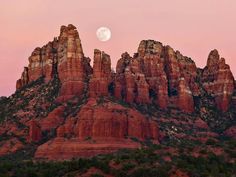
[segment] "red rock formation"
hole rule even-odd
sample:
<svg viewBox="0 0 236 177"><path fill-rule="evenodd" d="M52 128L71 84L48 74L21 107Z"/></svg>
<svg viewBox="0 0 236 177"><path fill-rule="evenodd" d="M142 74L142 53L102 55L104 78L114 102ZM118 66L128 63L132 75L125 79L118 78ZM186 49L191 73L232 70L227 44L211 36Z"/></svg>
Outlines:
<svg viewBox="0 0 236 177"><path fill-rule="evenodd" d="M123 73L125 72L125 68L129 65L132 58L126 51L125 53L124 53L121 55L121 59L118 60L116 67L116 73L119 74Z"/></svg>
<svg viewBox="0 0 236 177"><path fill-rule="evenodd" d="M1 141L0 152L0 156L13 153L20 149L21 149L25 146L16 138L11 138L11 139L3 141L2 143Z"/></svg>
<svg viewBox="0 0 236 177"><path fill-rule="evenodd" d="M111 63L110 56L105 53L100 51L100 50L95 49L94 51L94 55L93 74L91 80L90 78L89 89L89 94L91 97L102 96L108 96L108 87L111 81Z"/></svg>
<svg viewBox="0 0 236 177"><path fill-rule="evenodd" d="M18 80L16 86L17 89L21 88L23 86L28 84L28 83L36 80L42 76L44 76L45 80L45 82L48 82L52 78L55 73L53 73L53 68L54 70L55 65L57 65L57 52L58 42L56 37L54 40L55 41L50 42L46 45L41 48L39 47L35 48L30 57L29 58L29 63L28 67L25 67L24 71L23 71L21 79Z"/></svg>
<svg viewBox="0 0 236 177"><path fill-rule="evenodd" d="M159 42L151 40L142 40L136 52L132 58L128 53L124 53L118 61L115 74L111 69L111 58L106 54L98 50L94 50L94 61L93 70L90 66L90 59L84 56L80 39L75 25L61 26L60 36L42 47L35 49L29 59L29 66L25 68L21 77L17 82L17 90L42 76L47 83L54 77L58 77L61 83L59 97L54 101L48 101L48 95L44 94L37 96L41 90L42 86L47 89L47 85L37 85L32 89L22 89L22 98L17 97L17 94L9 98L9 107L16 104L17 110L24 103L24 98L29 99L29 104L21 110L17 111L11 117L16 117L19 122L26 125L32 119L29 125L30 129L29 133L15 122L6 121L4 129L0 124L0 134L14 135L24 137L28 136L29 142L37 142L41 140L41 131L57 130L56 138L50 140L38 148L35 157L39 158L60 159L69 159L73 157L94 155L101 153L113 152L121 148L136 148L142 146L137 142L133 142L134 138L143 141L151 139L154 143L165 136L172 136L179 139L183 138L205 142L210 137L217 139L218 134L212 132L206 123L200 118L194 121L190 116L195 116L197 112L193 114L182 114L181 112L193 113L195 107L193 98L202 99L202 94L206 92L214 97L219 109L226 111L230 103L234 88L234 82L232 74L224 59L220 59L218 52L215 50L211 52L208 58L207 65L203 70L198 69L193 61L168 46L164 46ZM171 117L159 118L163 112L159 109L155 114L155 119L162 123L174 125L169 129L163 126L163 134L159 133L157 122L132 108L127 108L115 102L119 99L131 104L129 106L143 105L147 107L152 104L168 111ZM226 135L234 137L234 126L225 132ZM196 137L183 133L186 130L194 129ZM61 106L48 113L50 107L58 104ZM44 111L39 118L38 110L39 106ZM71 110L67 103L68 99L72 105ZM110 96L114 96L117 100L113 101ZM8 148L9 142L4 142ZM101 95L105 99L98 99ZM201 106L201 110L208 110ZM36 117L40 122L36 122ZM31 98L34 93L34 99Z"/></svg>
<svg viewBox="0 0 236 177"><path fill-rule="evenodd" d="M86 79L88 74L86 69L89 65L88 62L89 62L88 58L85 58L83 52L81 43L78 32L77 33L76 27L72 25L68 25L68 27L64 26L61 27L61 31L58 41L59 39L58 50L58 69L59 77L61 81L62 84L60 92L60 95L62 99L67 99L77 95L79 96L83 94L84 90L86 87Z"/></svg>
<svg viewBox="0 0 236 177"><path fill-rule="evenodd" d="M39 146L35 154L35 158L37 159L58 160L67 160L78 157L89 157L94 156L99 154L103 154L112 153L120 149L134 149L139 148L142 146L140 144L129 139L114 139L109 138L99 139L92 141L79 141L78 139L74 138L70 139L62 138L58 138L51 140L44 144Z"/></svg>
<svg viewBox="0 0 236 177"><path fill-rule="evenodd" d="M134 99L133 92L135 85L133 77L129 67L128 67L132 58L130 56L127 52L123 54L122 53L121 59L119 59L117 63L116 70L117 73L115 79L115 87L114 96L118 99L123 99L127 101L129 103L133 102ZM125 84L127 83L128 85Z"/></svg>
<svg viewBox="0 0 236 177"><path fill-rule="evenodd" d="M210 52L207 62L207 66L205 67L203 71L202 78L203 85L208 94L212 95L215 99L217 107L224 112L228 110L232 95L234 91L234 78L231 71L230 72L230 67L226 64L225 63L225 59L221 58L221 60L217 50L214 50Z"/></svg>
<svg viewBox="0 0 236 177"><path fill-rule="evenodd" d="M125 95L126 86L124 85L126 84L125 79L125 75L124 75L126 67L128 66L132 58L131 59L130 55L126 52L121 55L121 59L118 60L116 67L116 74L115 79L114 95L118 100L124 99Z"/></svg>
<svg viewBox="0 0 236 177"><path fill-rule="evenodd" d="M62 127L61 125L58 129L57 127L57 137L64 137L65 135L65 128L63 124Z"/></svg>
<svg viewBox="0 0 236 177"><path fill-rule="evenodd" d="M180 109L185 111L186 112L190 112L190 113L194 111L194 103L192 93L190 89L186 83L185 79L183 78L184 77L180 78L178 85L178 101L177 105Z"/></svg>
<svg viewBox="0 0 236 177"><path fill-rule="evenodd" d="M119 99L123 99L130 103L136 102L139 103L149 103L154 102L160 107L164 109L168 107L169 97L176 96L180 97L178 91L180 78L184 77L186 86L191 91L193 96L200 96L200 85L196 82L197 76L197 69L195 63L189 58L184 56L177 51L175 52L170 46L164 46L159 42L151 40L143 40L138 47L138 53L135 54L133 58L127 53L122 54L122 58L118 61L116 69L117 73L113 82L111 79L111 69L109 56L95 49L94 62L94 70L92 78L90 81L90 96L107 96L109 84L114 84L114 96ZM62 84L58 100L61 101L68 99L76 95L80 97L88 87L87 82L92 70L89 64L90 60L84 56L80 39L76 27L71 25L61 27L60 36L41 48L37 47L29 58L29 66L24 71L21 78L17 82L17 89L44 75L46 83L56 74L58 74ZM227 110L230 102L233 88L233 77L228 65L226 65L224 59L220 59L218 52L215 50L210 53L208 58L207 65L203 71L202 81L205 89L210 94L215 97L218 108L224 111Z"/></svg>
<svg viewBox="0 0 236 177"><path fill-rule="evenodd" d="M185 79L187 85L195 96L199 95L199 87L195 81L197 76L195 63L190 59L181 55L178 51L176 52L171 48L169 46L165 47L159 42L149 40L147 41L141 41L138 49L138 53L133 58L127 53L122 54L122 58L117 62L117 73L113 82L114 86L114 96L119 99L123 99L129 103L135 102L144 104L154 102L163 109L167 108L169 100L168 97L168 87L169 89L169 95L178 95L177 90L179 86L178 83L181 74ZM90 59L84 57L82 47L78 33L76 29L73 25L62 26L59 38L55 38L53 42L50 42L42 48L36 48L29 60L30 62L28 72L29 81L27 81L27 72L24 72L24 77L17 82L17 89L29 82L35 80L41 76L45 76L45 81L49 81L53 75L57 72L62 84L58 100L61 101L68 99L76 95L81 96L87 88L87 80L92 71L92 70L89 64ZM108 90L109 84L112 84L110 60L108 55L98 50L95 50L94 55L94 68L93 75L89 82L90 86L90 90L89 93L91 97L98 96L108 96Z"/></svg>
<svg viewBox="0 0 236 177"><path fill-rule="evenodd" d="M87 104L83 106L77 115L72 119L67 120L65 124L61 126L57 129L57 137L56 139L44 144L38 148L35 157L40 158L59 159L76 157L81 156L88 156L100 153L112 152L121 148L136 148L141 145L126 138L134 137L140 140L151 139L155 142L158 142L159 134L159 129L157 123L144 117L143 115L135 110L126 108L118 104L108 102L97 104L96 100L90 98ZM64 136L71 137L70 139L63 139ZM76 123L72 120L77 120Z"/></svg>
<svg viewBox="0 0 236 177"><path fill-rule="evenodd" d="M146 137L154 139L157 139L158 129L154 127L154 132L151 132L150 127L151 120L150 123L144 116L136 111L125 108L117 104L111 103L112 102L105 103L101 106L97 106L94 108L91 106L95 104L93 100L90 100L86 105L82 107L82 108L78 115L79 118L75 127L75 133L78 138L83 139L87 137L100 138L104 137L123 138L127 136L133 136L137 138L142 140ZM140 135L135 136L136 133ZM152 124L156 125L157 128L157 124Z"/></svg>
<svg viewBox="0 0 236 177"><path fill-rule="evenodd" d="M131 69L127 68L126 67L124 75L125 85L125 101L128 103L133 103L135 98L135 93L136 89L135 85L134 74L129 70Z"/></svg>
<svg viewBox="0 0 236 177"><path fill-rule="evenodd" d="M190 59L181 55L178 51L176 52L171 48L169 46L165 47L159 42L151 40L141 41L138 49L138 53L135 54L133 59L126 53L123 54L121 59L117 62L117 73L115 81L115 97L119 99L125 98L124 99L126 102L131 103L135 102L138 103L149 103L153 102L157 104L161 109L166 109L169 101L168 92L170 96L178 96L181 110L188 112L194 112L193 98L192 97L193 95L191 90L193 90L195 96L198 96L200 93L198 84L196 84L197 73L197 69L195 63ZM183 83L178 81L181 79L181 74L185 81L183 89ZM186 89L190 94L186 95ZM178 93L178 89L182 88L180 89L181 93ZM184 94L184 98L180 98L183 96ZM187 99L187 103L183 103L186 101ZM175 104L179 104L176 101Z"/></svg>
<svg viewBox="0 0 236 177"><path fill-rule="evenodd" d="M137 90L136 102L138 103L142 103L140 104L145 103L143 104L147 103L150 103L149 92L149 86L147 82L146 81L144 74L136 74L136 78L135 78Z"/></svg>
<svg viewBox="0 0 236 177"><path fill-rule="evenodd" d="M29 126L29 141L32 142L36 142L40 141L42 137L41 130L40 126L39 125L35 120L31 120Z"/></svg>
<svg viewBox="0 0 236 177"><path fill-rule="evenodd" d="M42 70L42 62L41 49L42 48L38 47L37 48L36 47L29 58L28 73L29 78L29 82L36 80L41 76L43 75Z"/></svg>
<svg viewBox="0 0 236 177"><path fill-rule="evenodd" d="M64 107L63 106L59 106L59 107L55 109L51 112L49 113L47 117L43 118L40 122L40 126L43 131L48 130L50 130L57 127L62 123L63 123L64 120L63 115L64 111Z"/></svg>
<svg viewBox="0 0 236 177"><path fill-rule="evenodd" d="M22 87L30 82L37 80L39 77L44 76L45 83L46 82L50 81L54 76L58 74L62 84L60 95L61 96L59 100L67 99L75 95L81 95L86 87L86 80L88 76L92 70L89 63L91 59L84 57L84 56L80 39L78 33L76 29L73 25L63 26L61 28L60 36L41 48L39 47L34 50L29 58L29 64L27 69L23 73L21 79L17 81L17 89Z"/></svg>
<svg viewBox="0 0 236 177"><path fill-rule="evenodd" d="M149 40L147 41L141 41L141 42L138 49L138 54L137 58L140 58L140 63L143 63L143 66L140 68L143 68L143 72L149 85L149 87L151 94L150 96L157 105L164 109L167 107L168 103L168 92L167 87L168 89L167 81L167 77L163 67L165 67L164 60L165 59L161 58L163 54L163 47L161 43L155 41Z"/></svg>
<svg viewBox="0 0 236 177"><path fill-rule="evenodd" d="M76 119L69 117L68 119L67 117L65 124L64 123L65 133L64 131L65 136L69 137L73 135L74 133L74 128L76 124Z"/></svg>
<svg viewBox="0 0 236 177"><path fill-rule="evenodd" d="M57 55L58 42L57 38L54 38L54 40L41 48L41 56L42 74L45 78L45 82L47 82L51 80L53 76L58 72L56 71L54 71L57 66L55 65L57 65L58 53Z"/></svg>
<svg viewBox="0 0 236 177"><path fill-rule="evenodd" d="M167 73L169 91L170 95L177 95L176 93L179 81L181 74L178 61L176 55L175 51L169 46L166 46L165 49L165 55L166 75Z"/></svg>
<svg viewBox="0 0 236 177"><path fill-rule="evenodd" d="M193 95L195 96L199 96L200 94L200 86L198 82L197 81L197 69L196 65L192 59L184 56L178 51L176 51L176 56L178 60L179 64L179 67L181 72L181 76L185 78L186 83L190 89Z"/></svg>

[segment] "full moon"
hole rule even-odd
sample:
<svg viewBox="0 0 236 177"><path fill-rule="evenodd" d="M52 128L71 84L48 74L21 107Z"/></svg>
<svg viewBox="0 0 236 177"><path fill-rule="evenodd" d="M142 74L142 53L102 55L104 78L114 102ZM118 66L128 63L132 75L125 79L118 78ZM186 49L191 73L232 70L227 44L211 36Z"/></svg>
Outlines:
<svg viewBox="0 0 236 177"><path fill-rule="evenodd" d="M105 27L101 27L97 29L96 33L97 37L99 40L104 42L109 40L111 37L111 30L109 28Z"/></svg>

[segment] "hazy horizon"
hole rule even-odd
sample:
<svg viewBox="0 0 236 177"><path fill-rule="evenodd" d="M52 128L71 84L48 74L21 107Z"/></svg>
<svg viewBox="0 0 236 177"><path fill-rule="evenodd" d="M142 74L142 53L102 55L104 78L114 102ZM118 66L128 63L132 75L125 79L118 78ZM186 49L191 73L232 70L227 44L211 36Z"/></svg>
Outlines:
<svg viewBox="0 0 236 177"><path fill-rule="evenodd" d="M123 0L111 2L110 0L91 1L73 0L67 1L59 0L55 2L47 0L34 0L34 2L27 0L2 0L0 8L0 21L2 25L0 35L0 96L8 96L14 93L16 80L20 78L23 68L28 65L28 59L35 47L40 47L59 35L61 25L74 24L77 28L81 39L84 52L87 57L93 58L93 50L97 48L104 51L110 55L112 60L112 66L115 67L117 61L122 53L126 51L132 56L137 50L140 41L146 39L151 39L159 41L165 45L169 45L176 50L178 50L184 55L192 58L198 67L203 68L206 64L208 55L212 49L217 49L222 57L226 58L226 63L229 64L234 75L236 78L236 39L235 35L236 27L236 0L219 1L213 0L201 0L197 1L185 0L181 0L173 2L168 2L157 0L149 0L145 1L137 0ZM110 28L112 32L112 36L111 40L104 42L99 41L96 36L96 29L102 26L106 26Z"/></svg>

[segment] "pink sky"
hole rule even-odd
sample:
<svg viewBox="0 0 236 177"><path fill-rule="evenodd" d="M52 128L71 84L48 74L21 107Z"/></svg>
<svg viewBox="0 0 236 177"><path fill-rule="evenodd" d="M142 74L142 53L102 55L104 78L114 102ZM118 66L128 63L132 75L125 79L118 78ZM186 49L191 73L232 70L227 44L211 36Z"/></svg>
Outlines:
<svg viewBox="0 0 236 177"><path fill-rule="evenodd" d="M232 71L236 77L236 0L174 0L170 1L158 0L66 0L59 0L55 1L49 0L1 0L0 7L0 84L0 96L12 94L15 90L15 82L20 76L24 66L28 66L28 58L35 47L44 45L54 37L59 35L59 30L61 25L73 24L78 28L83 46L85 55L93 59L93 52L94 48L100 49L111 55L113 68L114 67L122 52L128 51L132 56L137 49L139 42L143 39L153 39L169 45L183 54L192 58L196 63L198 67L205 67L207 57L211 49L218 49L221 55L231 67ZM112 32L112 39L106 43L98 41L95 35L96 29L101 26L106 26L110 28Z"/></svg>

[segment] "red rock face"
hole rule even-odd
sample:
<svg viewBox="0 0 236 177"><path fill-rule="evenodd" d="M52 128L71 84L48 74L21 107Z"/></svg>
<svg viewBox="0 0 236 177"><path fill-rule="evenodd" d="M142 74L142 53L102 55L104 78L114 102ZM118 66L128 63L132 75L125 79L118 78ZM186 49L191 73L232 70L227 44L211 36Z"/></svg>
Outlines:
<svg viewBox="0 0 236 177"><path fill-rule="evenodd" d="M44 144L40 146L39 146L35 154L35 158L37 159L58 160L69 160L73 158L80 157L89 157L94 156L99 154L103 154L112 153L120 149L134 149L139 148L142 146L140 144L129 139L118 139L106 138L93 141L80 141L77 139L69 139L69 140L65 138L57 138L52 140L51 140Z"/></svg>
<svg viewBox="0 0 236 177"><path fill-rule="evenodd" d="M91 59L84 57L84 56L80 39L78 33L76 29L72 24L67 26L62 26L61 29L60 36L41 48L39 47L34 50L29 58L29 65L24 71L20 80L18 80L16 85L17 89L21 88L22 86L26 85L30 82L34 81L43 76L45 81L46 82L50 81L54 76L58 74L62 84L60 92L60 96L59 100L67 99L76 95L80 96L84 91L86 87L85 81L92 70L89 63Z"/></svg>
<svg viewBox="0 0 236 177"><path fill-rule="evenodd" d="M206 91L215 98L216 104L219 109L224 112L228 110L232 95L234 91L234 78L231 71L230 72L230 67L226 64L225 63L225 59L222 58L221 59L217 50L212 50L214 51L211 51L208 58L207 65L204 69L203 71L202 78L203 85Z"/></svg>
<svg viewBox="0 0 236 177"><path fill-rule="evenodd" d="M41 48L41 53L42 71L43 75L45 78L45 82L47 82L58 72L54 70L57 64L58 55L57 52L58 46L58 42L57 38L54 38L54 40Z"/></svg>
<svg viewBox="0 0 236 177"><path fill-rule="evenodd" d="M60 126L57 130L57 137L62 138L65 136L65 126L64 125Z"/></svg>
<svg viewBox="0 0 236 177"><path fill-rule="evenodd" d="M140 144L132 141L128 138L136 138L140 140L151 139L155 142L158 142L159 134L159 129L156 122L148 119L135 110L126 108L118 104L109 102L98 105L95 99L89 99L88 103L82 107L79 113L74 118L70 118L62 125L57 128L57 137L56 139L42 145L38 149L35 156L38 158L44 158L55 159L66 158L66 159L78 156L94 155L94 154L112 152L115 150L122 148L136 148L140 146ZM90 143L94 141L97 144Z"/></svg>
<svg viewBox="0 0 236 177"><path fill-rule="evenodd" d="M24 145L16 138L10 138L12 139L1 142L0 151L0 156L13 153L20 149L24 147Z"/></svg>
<svg viewBox="0 0 236 177"><path fill-rule="evenodd" d="M127 109L117 104L114 104L110 102L106 103L102 106L97 106L94 108L91 107L95 104L94 100L90 100L81 110L78 115L78 120L74 130L74 132L78 138L83 139L87 137L100 138L109 137L116 138L135 137L142 140L147 139L145 138L157 139L158 130L157 126L154 122L150 121L150 122L141 114L136 111ZM150 125L152 123L157 127L153 127L154 132L151 132Z"/></svg>
<svg viewBox="0 0 236 177"><path fill-rule="evenodd" d="M34 50L29 58L28 72L29 82L31 82L37 80L39 77L44 76L45 78L45 82L48 82L52 78L55 73L53 73L54 64L55 66L57 63L57 55L58 41L55 37L54 41L50 42L41 48L39 48L39 47Z"/></svg>
<svg viewBox="0 0 236 177"><path fill-rule="evenodd" d="M42 71L42 63L41 48L37 47L32 53L30 57L29 57L28 74L29 78L29 82L33 81L37 79L41 76L42 76L43 72Z"/></svg>
<svg viewBox="0 0 236 177"><path fill-rule="evenodd" d="M48 130L50 130L57 127L62 123L63 123L64 120L63 115L64 111L64 107L63 106L59 106L59 107L55 109L51 112L49 113L47 117L43 118L40 122L40 126L43 131Z"/></svg>
<svg viewBox="0 0 236 177"><path fill-rule="evenodd" d="M150 103L149 92L149 86L147 82L146 81L144 74L137 74L135 79L137 88L137 93L138 93L136 98L136 102L138 103L142 103L140 104L145 103L143 104L147 103Z"/></svg>
<svg viewBox="0 0 236 177"><path fill-rule="evenodd" d="M138 49L138 57L142 59L141 60L143 63L144 73L146 77L146 79L149 85L151 93L151 99L159 106L164 109L167 107L168 103L168 92L167 88L168 88L167 82L167 78L166 74L164 70L165 65L164 62L164 58L162 58L163 54L163 47L161 43L154 41L148 40L150 41L141 41L141 42Z"/></svg>
<svg viewBox="0 0 236 177"><path fill-rule="evenodd" d="M81 43L78 32L77 32L76 28L72 25L68 25L68 27L64 26L61 27L61 31L58 41L59 39L58 50L58 73L62 84L60 92L60 95L62 99L67 99L72 97L76 95L79 96L83 94L86 86L85 82L88 74L89 74L87 70L86 70L89 65L89 60L86 58L84 56Z"/></svg>
<svg viewBox="0 0 236 177"><path fill-rule="evenodd" d="M177 90L178 85L178 81L181 75L181 74L178 61L176 55L175 51L170 47L168 46L165 47L166 63L166 71L169 84L168 87L169 87L169 91L172 96L173 93L174 95Z"/></svg>
<svg viewBox="0 0 236 177"><path fill-rule="evenodd" d="M115 82L115 97L119 99L124 99L126 102L131 103L135 102L144 104L155 103L162 109L166 109L169 105L170 100L176 100L170 97L178 97L178 101L174 103L183 111L188 112L193 112L194 108L193 95L196 96L200 95L199 86L196 82L197 74L197 69L195 63L190 59L181 55L178 51L176 52L168 46L164 47L161 43L151 40L147 41L141 41L138 49L138 53L134 55L134 58L130 57L127 53L122 54L122 58L118 61L116 70L117 72ZM182 78L184 81L179 82Z"/></svg>
<svg viewBox="0 0 236 177"><path fill-rule="evenodd" d="M125 101L128 103L133 103L135 98L135 93L136 89L135 84L134 76L130 70L129 69L128 67L125 71L124 75L125 83Z"/></svg>
<svg viewBox="0 0 236 177"><path fill-rule="evenodd" d="M178 85L178 104L177 104L180 109L185 111L186 112L190 112L190 113L194 111L194 103L192 93L186 82L184 78L180 78Z"/></svg>
<svg viewBox="0 0 236 177"><path fill-rule="evenodd" d="M197 81L197 69L196 65L192 59L184 56L178 51L176 51L176 56L179 63L179 68L181 72L181 78L182 76L185 80L187 85L190 89L190 92L191 90L193 96L199 96L201 94L200 91L200 86L198 82Z"/></svg>
<svg viewBox="0 0 236 177"><path fill-rule="evenodd" d="M17 81L16 88L18 89L31 82L36 80L41 77L44 76L45 80L45 82L48 82L52 78L55 73L53 72L53 68L54 68L57 62L57 48L58 42L56 38L55 37L54 41L50 42L41 48L39 47L35 48L34 50L29 58L29 63L28 67L25 67L25 68L20 79Z"/></svg>
<svg viewBox="0 0 236 177"><path fill-rule="evenodd" d="M108 96L108 87L111 81L111 63L110 56L105 53L95 49L94 51L94 55L93 74L91 80L90 78L89 89L89 93L90 97L103 96Z"/></svg>
<svg viewBox="0 0 236 177"><path fill-rule="evenodd" d="M32 120L31 122L30 120L29 129L29 141L32 142L37 142L41 140L41 135L42 137L41 133L41 129L38 123L34 120Z"/></svg>

